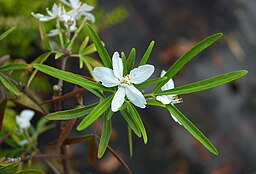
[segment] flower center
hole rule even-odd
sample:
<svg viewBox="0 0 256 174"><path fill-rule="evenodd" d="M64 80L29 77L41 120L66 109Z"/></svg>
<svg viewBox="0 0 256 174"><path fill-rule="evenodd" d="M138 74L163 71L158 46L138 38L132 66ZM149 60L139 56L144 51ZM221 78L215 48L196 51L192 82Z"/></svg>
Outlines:
<svg viewBox="0 0 256 174"><path fill-rule="evenodd" d="M120 79L120 85L123 86L129 85L133 85L131 81L130 82L131 79L129 75L127 75L123 77Z"/></svg>

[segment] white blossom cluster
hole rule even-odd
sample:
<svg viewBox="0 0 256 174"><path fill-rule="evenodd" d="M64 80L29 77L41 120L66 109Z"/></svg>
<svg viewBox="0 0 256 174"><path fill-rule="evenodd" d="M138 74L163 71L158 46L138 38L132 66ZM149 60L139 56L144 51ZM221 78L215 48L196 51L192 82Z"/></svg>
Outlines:
<svg viewBox="0 0 256 174"><path fill-rule="evenodd" d="M43 22L47 22L52 20L56 20L59 22L63 23L67 30L72 32L76 31L77 27L76 26L77 20L78 20L83 17L85 21L95 22L95 18L93 14L89 13L95 8L85 3L83 3L78 0L60 0L63 4L62 4L58 6L57 4L54 4L51 10L47 9L46 8L47 15L46 15L39 13L31 13L34 17L39 19L39 21ZM51 30L48 34L49 37L53 36L58 35L59 30L60 29L56 27L56 29ZM64 6L63 6L64 3L69 9L69 11L68 12Z"/></svg>

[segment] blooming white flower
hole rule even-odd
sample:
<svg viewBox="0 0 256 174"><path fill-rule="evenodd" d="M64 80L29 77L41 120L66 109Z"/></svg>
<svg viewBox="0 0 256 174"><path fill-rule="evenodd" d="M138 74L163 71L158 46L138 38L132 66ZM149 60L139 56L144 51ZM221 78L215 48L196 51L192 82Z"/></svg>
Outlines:
<svg viewBox="0 0 256 174"><path fill-rule="evenodd" d="M17 115L16 118L16 122L19 127L23 129L25 129L29 128L31 124L30 123L30 122L33 117L35 113L34 111L30 110L24 110L19 114L21 115Z"/></svg>
<svg viewBox="0 0 256 174"><path fill-rule="evenodd" d="M181 103L182 101L182 99L177 97L177 95L163 95L161 96L157 96L156 99L157 100L163 103L164 105L169 104L174 104ZM171 78L161 89L163 91L171 89L173 89L175 85L174 86L174 82ZM181 124L177 119L176 117L172 115L172 119L173 118L175 122L178 122L181 126ZM166 73L166 71L162 70L161 75L162 78Z"/></svg>
<svg viewBox="0 0 256 174"><path fill-rule="evenodd" d="M89 5L85 3L82 3L78 0L68 0L70 1L64 0L60 0L61 2L70 7L71 7L72 10L66 13L71 16L72 16L76 19L78 19L82 16L84 16L86 20L93 22L95 22L95 17L90 13L88 12L94 9L94 7Z"/></svg>
<svg viewBox="0 0 256 174"><path fill-rule="evenodd" d="M36 14L32 12L31 15L34 16L34 17L39 19L39 21L44 22L46 22L57 18L61 18L62 14L61 7L58 7L55 3L52 8L52 11L51 11L47 8L46 10L49 16L46 16L42 14L38 13Z"/></svg>
<svg viewBox="0 0 256 174"><path fill-rule="evenodd" d="M148 64L140 66L130 71L130 74L124 76L123 73L123 64L118 52L115 52L112 58L113 70L109 68L105 67L98 67L94 68L93 73L94 77L99 81L103 83L101 84L106 87L111 87L118 86L118 90L115 94L111 104L111 109L114 113L115 112L121 107L125 100L125 96L136 106L141 108L145 108L146 106L146 100L142 93L133 85L135 84L139 84L145 81L153 74L154 70L154 66Z"/></svg>

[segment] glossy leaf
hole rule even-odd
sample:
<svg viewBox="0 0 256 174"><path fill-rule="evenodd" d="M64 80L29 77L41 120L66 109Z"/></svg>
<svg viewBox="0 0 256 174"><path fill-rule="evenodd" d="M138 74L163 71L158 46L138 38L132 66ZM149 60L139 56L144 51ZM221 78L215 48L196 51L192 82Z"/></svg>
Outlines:
<svg viewBox="0 0 256 174"><path fill-rule="evenodd" d="M245 70L237 70L239 71L235 71L224 74L219 75L211 78L193 83L186 85L178 87L168 90L162 91L154 94L157 95L173 95L186 94L201 91L216 87L232 81L237 79L247 74L247 71Z"/></svg>
<svg viewBox="0 0 256 174"><path fill-rule="evenodd" d="M186 65L191 59L197 55L202 51L208 47L222 37L223 34L222 33L218 33L210 36L198 43L194 46L182 56L170 67L164 76L168 78L164 81L163 81L156 85L156 86L153 91L153 93L157 92L160 88L182 69L182 67Z"/></svg>
<svg viewBox="0 0 256 174"><path fill-rule="evenodd" d="M142 119L141 119L139 114L134 106L130 103L128 103L128 107L131 114L131 115L139 128L142 134L143 140L145 144L146 144L148 140L146 130L142 121Z"/></svg>
<svg viewBox="0 0 256 174"><path fill-rule="evenodd" d="M11 64L4 66L0 67L0 71L3 72L7 71L20 70L27 69L31 67L29 64Z"/></svg>
<svg viewBox="0 0 256 174"><path fill-rule="evenodd" d="M125 119L127 123L133 131L138 137L141 137L141 133L139 128L136 123L133 119L133 118L127 110L120 110L120 112L124 119Z"/></svg>
<svg viewBox="0 0 256 174"><path fill-rule="evenodd" d="M147 105L155 106L160 107L166 108L165 107L165 105L158 101L152 98L153 99L146 99Z"/></svg>
<svg viewBox="0 0 256 174"><path fill-rule="evenodd" d="M148 80L140 84L137 84L136 86L137 88L141 88L151 85L164 81L164 80L168 78L166 77L159 77L161 78L156 78Z"/></svg>
<svg viewBox="0 0 256 174"><path fill-rule="evenodd" d="M168 105L166 105L166 107L171 114L176 117L179 122L183 125L186 130L190 132L192 136L196 138L202 145L212 153L215 155L218 155L218 151L217 150L214 146L202 132L189 120L174 106L170 104Z"/></svg>
<svg viewBox="0 0 256 174"><path fill-rule="evenodd" d="M20 95L20 92L16 86L8 79L6 78L8 77L4 77L6 76L0 73L0 81L5 87L7 89L12 92L16 95Z"/></svg>
<svg viewBox="0 0 256 174"><path fill-rule="evenodd" d="M60 70L46 65L37 64L33 64L33 67L38 70L54 77L80 86L85 88L90 91L92 90L90 89L95 89L108 91L112 92L114 91L109 88L107 88L98 83L88 80L84 78L79 75L69 72Z"/></svg>
<svg viewBox="0 0 256 174"><path fill-rule="evenodd" d="M51 120L67 120L77 118L84 116L88 114L92 111L94 107L98 105L98 103L96 103L94 104L88 105L81 108L76 108L74 109L61 111L52 113L47 115L46 118L46 119Z"/></svg>
<svg viewBox="0 0 256 174"><path fill-rule="evenodd" d="M80 123L77 127L77 130L80 131L87 128L90 125L99 117L100 117L100 115L104 113L110 105L113 98L113 95L110 96L103 100L95 107L94 108Z"/></svg>
<svg viewBox="0 0 256 174"><path fill-rule="evenodd" d="M13 27L11 28L5 32L0 35L0 41L12 33L16 28L17 27Z"/></svg>
<svg viewBox="0 0 256 174"><path fill-rule="evenodd" d="M123 65L123 74L124 76L128 74L127 64L127 60L126 56L124 52L121 52L121 56Z"/></svg>
<svg viewBox="0 0 256 174"><path fill-rule="evenodd" d="M127 61L127 65L128 73L134 68L135 59L136 55L136 49L134 48L132 48L128 57Z"/></svg>
<svg viewBox="0 0 256 174"><path fill-rule="evenodd" d="M151 41L151 42L144 54L139 64L139 66L146 64L150 56L154 46L155 42L153 41Z"/></svg>
<svg viewBox="0 0 256 174"><path fill-rule="evenodd" d="M86 24L86 27L89 35L96 47L99 55L104 65L109 68L112 68L112 64L111 60L107 51L103 45L98 35L97 34L89 24Z"/></svg>
<svg viewBox="0 0 256 174"><path fill-rule="evenodd" d="M105 113L103 120L103 126L100 140L98 150L98 158L101 158L104 154L108 145L108 143L110 139L112 129L112 125L111 120L110 118L108 121L107 116Z"/></svg>

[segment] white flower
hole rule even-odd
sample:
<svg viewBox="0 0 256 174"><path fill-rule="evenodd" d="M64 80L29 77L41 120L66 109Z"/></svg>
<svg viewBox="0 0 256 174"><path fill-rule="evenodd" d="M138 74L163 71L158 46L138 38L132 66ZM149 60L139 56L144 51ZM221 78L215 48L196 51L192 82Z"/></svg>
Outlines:
<svg viewBox="0 0 256 174"><path fill-rule="evenodd" d="M85 3L82 3L78 0L68 0L70 1L64 0L59 0L62 2L66 5L70 7L71 7L72 10L67 13L68 15L72 16L76 19L78 19L82 16L84 16L87 21L95 22L95 18L91 13L87 13L90 11L94 9L94 7L89 5Z"/></svg>
<svg viewBox="0 0 256 174"><path fill-rule="evenodd" d="M24 110L19 114L21 115L17 115L16 118L16 122L19 127L23 129L25 129L29 128L31 124L30 123L30 122L34 115L35 114L34 111L30 110Z"/></svg>
<svg viewBox="0 0 256 174"><path fill-rule="evenodd" d="M181 103L182 101L182 99L177 97L177 95L163 95L161 96L157 96L156 99L157 100L161 102L165 105L170 104L174 104ZM174 82L171 78L161 89L163 91L171 89L175 88L174 87ZM176 117L172 115L172 118L181 125L181 124L177 119ZM163 70L161 73L161 77L163 77L166 73L167 72Z"/></svg>
<svg viewBox="0 0 256 174"><path fill-rule="evenodd" d="M49 31L50 32L46 34L48 35L46 36L51 37L58 35L59 30L57 29L53 29Z"/></svg>
<svg viewBox="0 0 256 174"><path fill-rule="evenodd" d="M115 94L111 104L111 109L114 113L115 112L121 107L124 102L125 98L125 96L136 106L141 108L145 108L146 106L146 100L142 93L133 85L135 84L139 84L145 81L153 74L154 70L154 66L146 64L147 65L140 66L130 71L130 74L124 76L123 73L123 64L118 52L115 52L112 58L113 70L109 68L105 67L97 67L93 70L93 74L96 79L97 80L101 82L103 86L107 87L111 87L118 86L118 90Z"/></svg>
<svg viewBox="0 0 256 174"><path fill-rule="evenodd" d="M39 21L44 22L46 22L57 18L61 18L62 13L61 11L61 7L58 7L55 3L52 8L52 11L51 11L47 8L46 10L49 16L46 16L42 14L38 13L36 14L32 12L33 13L31 13L33 17L34 15L34 17L39 19Z"/></svg>
<svg viewBox="0 0 256 174"><path fill-rule="evenodd" d="M66 28L70 28L68 29L72 32L76 30L77 29L76 26L76 21L74 17L67 14L65 14L65 16L64 14L60 20L63 21Z"/></svg>

